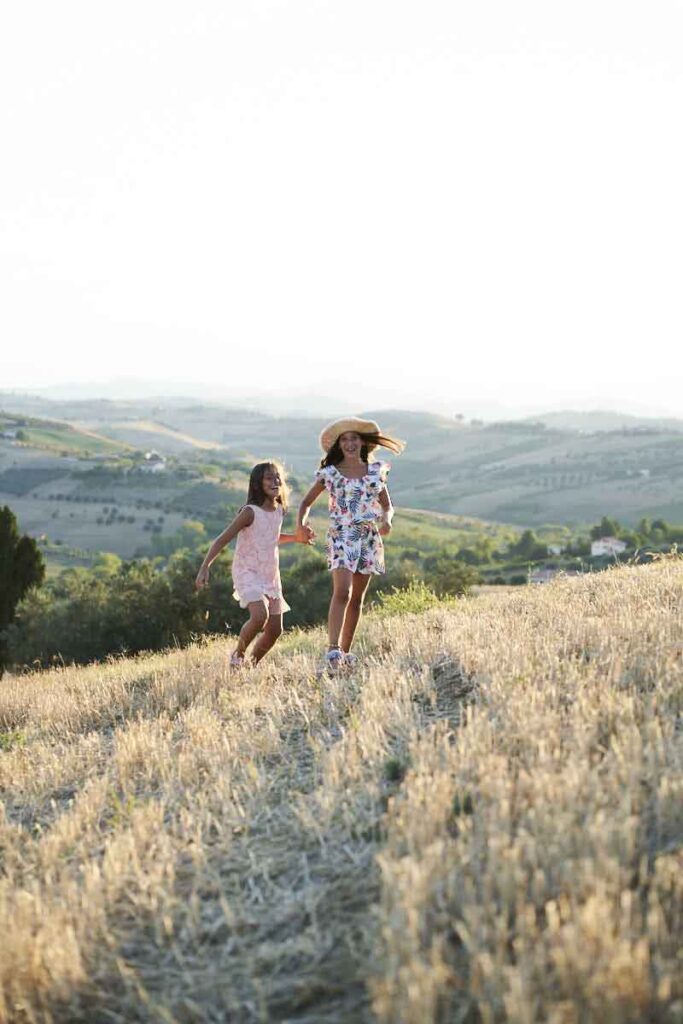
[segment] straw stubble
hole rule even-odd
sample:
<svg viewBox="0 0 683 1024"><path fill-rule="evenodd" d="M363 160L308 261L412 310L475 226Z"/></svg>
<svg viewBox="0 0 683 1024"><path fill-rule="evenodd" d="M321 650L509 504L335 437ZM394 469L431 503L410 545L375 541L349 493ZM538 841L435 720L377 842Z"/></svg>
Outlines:
<svg viewBox="0 0 683 1024"><path fill-rule="evenodd" d="M171 653L4 680L0 688L0 783L4 798L0 828L0 1021L355 1022L501 1021L540 1022L679 1021L683 1010L679 952L683 917L683 769L682 565L670 558L648 568L631 568L491 597L478 597L420 615L367 618L362 636L366 665L350 676L319 677L314 653L321 634L293 634L256 670L230 675L222 640Z"/></svg>

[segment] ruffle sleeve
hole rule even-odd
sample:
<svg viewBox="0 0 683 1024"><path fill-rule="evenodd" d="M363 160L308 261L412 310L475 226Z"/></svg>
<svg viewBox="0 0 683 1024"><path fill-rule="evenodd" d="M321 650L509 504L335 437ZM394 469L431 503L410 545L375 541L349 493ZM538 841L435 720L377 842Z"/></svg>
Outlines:
<svg viewBox="0 0 683 1024"><path fill-rule="evenodd" d="M315 473L315 479L325 485L328 490L331 490L332 482L332 474L333 466L325 466L317 469Z"/></svg>
<svg viewBox="0 0 683 1024"><path fill-rule="evenodd" d="M389 472L391 468L391 464L387 462L376 461L370 463L368 467L368 475L370 478L370 486L377 492L381 491L385 485Z"/></svg>

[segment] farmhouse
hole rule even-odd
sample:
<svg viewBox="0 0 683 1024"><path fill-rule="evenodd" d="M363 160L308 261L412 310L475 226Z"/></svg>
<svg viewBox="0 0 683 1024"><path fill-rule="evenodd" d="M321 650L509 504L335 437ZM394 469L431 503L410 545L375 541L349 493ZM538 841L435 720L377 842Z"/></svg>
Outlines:
<svg viewBox="0 0 683 1024"><path fill-rule="evenodd" d="M140 467L141 472L150 473L158 473L166 471L166 458L154 450L152 450L145 453L145 462Z"/></svg>
<svg viewBox="0 0 683 1024"><path fill-rule="evenodd" d="M591 543L591 557L607 555L613 557L615 557L620 554L626 549L627 545L624 541L614 537L604 537L596 540Z"/></svg>

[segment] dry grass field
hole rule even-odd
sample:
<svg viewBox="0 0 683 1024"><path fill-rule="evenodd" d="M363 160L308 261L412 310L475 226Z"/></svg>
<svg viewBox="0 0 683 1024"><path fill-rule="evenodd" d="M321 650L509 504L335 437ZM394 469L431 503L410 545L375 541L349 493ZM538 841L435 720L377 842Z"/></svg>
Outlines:
<svg viewBox="0 0 683 1024"><path fill-rule="evenodd" d="M362 636L366 665L349 676L317 678L322 633L291 633L258 669L231 676L226 669L227 641L215 641L182 651L27 677L7 677L0 685L0 851L0 1021L104 1024L226 1022L331 1022L621 1024L683 1021L683 561L668 561L467 600L420 615L367 617Z"/></svg>

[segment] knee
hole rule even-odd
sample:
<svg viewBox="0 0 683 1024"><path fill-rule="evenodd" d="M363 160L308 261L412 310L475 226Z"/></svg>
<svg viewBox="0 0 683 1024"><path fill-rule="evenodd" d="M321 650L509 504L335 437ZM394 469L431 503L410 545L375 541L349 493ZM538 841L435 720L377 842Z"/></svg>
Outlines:
<svg viewBox="0 0 683 1024"><path fill-rule="evenodd" d="M269 630L270 634L274 639L278 639L282 635L283 631L283 625L281 621L275 620L270 620Z"/></svg>
<svg viewBox="0 0 683 1024"><path fill-rule="evenodd" d="M255 627L260 631L264 629L268 623L269 617L269 611L264 607L264 608L253 611L251 617Z"/></svg>
<svg viewBox="0 0 683 1024"><path fill-rule="evenodd" d="M351 586L347 587L336 587L334 593L334 599L339 603L346 606L351 599Z"/></svg>
<svg viewBox="0 0 683 1024"><path fill-rule="evenodd" d="M350 607L356 610L360 610L362 608L364 600L364 594L351 594L349 603Z"/></svg>

